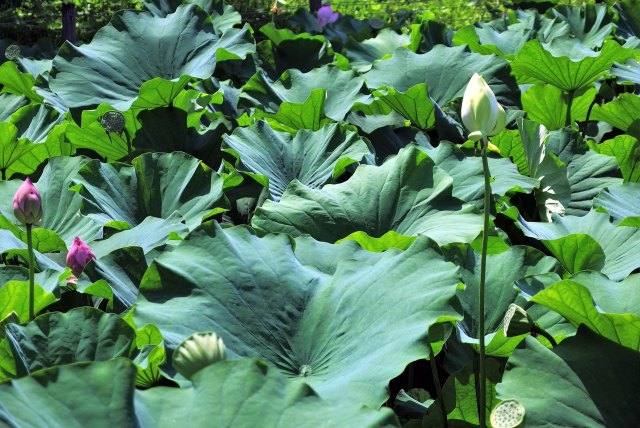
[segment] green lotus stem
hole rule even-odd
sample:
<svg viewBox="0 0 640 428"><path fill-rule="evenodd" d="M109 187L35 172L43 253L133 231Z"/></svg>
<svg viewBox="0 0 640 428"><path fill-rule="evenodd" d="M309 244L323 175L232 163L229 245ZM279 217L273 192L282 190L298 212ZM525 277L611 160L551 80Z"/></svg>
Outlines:
<svg viewBox="0 0 640 428"><path fill-rule="evenodd" d="M443 420L443 427L448 428L448 421L447 416L442 389L435 361L435 356L431 344L429 344L429 360L433 379L436 387L437 393L437 400L442 414Z"/></svg>
<svg viewBox="0 0 640 428"><path fill-rule="evenodd" d="M2 181L5 181L6 179L6 169L0 169L0 172Z"/></svg>
<svg viewBox="0 0 640 428"><path fill-rule="evenodd" d="M32 240L32 225L28 223L26 225L27 242L29 258L29 320L31 321L35 318L34 301L34 295L35 291L34 280L34 268L35 264L33 247Z"/></svg>
<svg viewBox="0 0 640 428"><path fill-rule="evenodd" d="M484 195L483 232L480 273L479 294L479 327L478 331L479 337L479 376L478 409L480 428L486 428L486 384L485 361L485 297L486 265L488 241L489 221L491 197L490 174L487 155L488 145L488 138L483 136L482 158L484 181Z"/></svg>
<svg viewBox="0 0 640 428"><path fill-rule="evenodd" d="M571 90L566 93L567 99L567 109L565 121L565 127L567 127L571 126L572 121L571 116L571 110L574 96L575 90Z"/></svg>
<svg viewBox="0 0 640 428"><path fill-rule="evenodd" d="M551 334L550 334L542 328L541 328L536 325L532 327L531 334L534 335L540 335L544 337L550 342L553 347L557 346L557 343Z"/></svg>
<svg viewBox="0 0 640 428"><path fill-rule="evenodd" d="M131 159L132 148L131 139L129 134L125 127L123 129L127 143L127 155L128 163L131 164L132 164L132 157Z"/></svg>

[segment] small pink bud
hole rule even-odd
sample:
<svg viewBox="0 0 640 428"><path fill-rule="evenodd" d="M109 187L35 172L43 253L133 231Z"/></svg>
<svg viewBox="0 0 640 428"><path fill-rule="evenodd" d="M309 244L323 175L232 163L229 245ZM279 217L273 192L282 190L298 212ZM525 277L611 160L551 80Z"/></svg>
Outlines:
<svg viewBox="0 0 640 428"><path fill-rule="evenodd" d="M336 22L339 16L339 12L333 12L332 7L330 6L323 6L318 10L317 15L318 25L323 26Z"/></svg>
<svg viewBox="0 0 640 428"><path fill-rule="evenodd" d="M23 224L36 224L42 219L42 206L40 194L28 177L26 178L22 185L18 189L13 200L13 208L15 217Z"/></svg>
<svg viewBox="0 0 640 428"><path fill-rule="evenodd" d="M84 268L91 259L95 259L96 257L89 246L83 241L79 237L75 237L66 259L67 266L71 268L74 276L79 277Z"/></svg>

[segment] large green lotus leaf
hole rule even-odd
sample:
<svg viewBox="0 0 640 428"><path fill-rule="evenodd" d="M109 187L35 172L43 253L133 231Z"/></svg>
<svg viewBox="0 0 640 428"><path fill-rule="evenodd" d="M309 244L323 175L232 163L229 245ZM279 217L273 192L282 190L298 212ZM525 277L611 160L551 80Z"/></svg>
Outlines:
<svg viewBox="0 0 640 428"><path fill-rule="evenodd" d="M127 360L121 358L103 362L80 363L43 370L26 377L0 384L0 424L10 427L27 426L37 428L84 428L88 423L94 428L108 428L114 426L132 428L136 426L134 412L134 385L136 374L135 366Z"/></svg>
<svg viewBox="0 0 640 428"><path fill-rule="evenodd" d="M0 229L0 253L7 253L11 256L20 256L25 263L28 263L28 257L27 244L24 242L11 231L4 229ZM58 263L34 249L36 265L41 269L51 269L57 271L64 271L62 264L64 263Z"/></svg>
<svg viewBox="0 0 640 428"><path fill-rule="evenodd" d="M570 200L564 212L569 215L583 215L589 212L593 205L593 200L604 188L622 183L617 162L614 157L597 153L588 149L582 142L579 132L568 129L561 129L550 134L546 145L548 150L556 154L561 161L567 165L567 176L571 190Z"/></svg>
<svg viewBox="0 0 640 428"><path fill-rule="evenodd" d="M494 27L489 24L479 24L480 28L472 25L465 26L458 30L453 38L453 42L458 45L464 44L468 45L471 51L486 55L495 54L502 57L513 58L520 50L525 43L530 40L534 30L530 28L520 28L514 29L510 28L504 31L497 31Z"/></svg>
<svg viewBox="0 0 640 428"><path fill-rule="evenodd" d="M539 188L535 190L536 201L541 217L548 218L552 212L564 212L571 199L571 190L567 174L567 166L552 152L546 149L546 144L549 137L546 129L533 121L518 119L519 134L512 131L493 138L492 142L498 147L502 156L511 158L518 167L521 174L525 174L540 181Z"/></svg>
<svg viewBox="0 0 640 428"><path fill-rule="evenodd" d="M214 29L219 33L231 28L242 21L240 14L230 5L221 0L148 0L143 2L145 8L155 15L164 17L168 14L173 13L181 4L194 4L199 6L211 16Z"/></svg>
<svg viewBox="0 0 640 428"><path fill-rule="evenodd" d="M611 73L618 77L618 81L622 83L627 83L640 84L640 63L632 59L623 64L615 64L612 69Z"/></svg>
<svg viewBox="0 0 640 428"><path fill-rule="evenodd" d="M623 48L616 42L612 40L606 40L600 51L594 56L587 56L578 61L573 60L566 56L555 57L537 40L531 40L524 45L511 65L519 83L547 83L566 91L574 91L590 84L606 73L615 62L623 62L633 56L633 50Z"/></svg>
<svg viewBox="0 0 640 428"><path fill-rule="evenodd" d="M501 38L503 37L507 40L510 40L513 45L517 46L516 53L530 37L530 29L528 35L525 30L521 30L519 36L524 36L524 41L517 36L513 39L509 39L510 33L508 29L503 32L497 32L494 28L489 26L488 33L491 41L487 44L481 43L478 32L479 28L477 28L473 25L466 25L458 30L451 41L456 45L467 45L470 51L480 54L487 55L496 55L505 58L513 58L515 51L508 56L494 43L499 43L499 39L495 35ZM506 45L506 51L512 51L513 47ZM491 37L491 32L495 33L494 37ZM484 33L487 33L486 28Z"/></svg>
<svg viewBox="0 0 640 428"><path fill-rule="evenodd" d="M53 130L55 126L61 123L64 117L57 112L44 105L32 104L23 107L14 113L11 117L10 122L14 124L18 129L18 139L26 138L33 143L41 143L47 141L47 135Z"/></svg>
<svg viewBox="0 0 640 428"><path fill-rule="evenodd" d="M55 156L67 156L73 153L73 148L64 138L67 122L63 122L63 116L43 105L31 104L21 108L12 115L9 123L0 123L0 170L6 179L17 173L28 175L34 172L43 161Z"/></svg>
<svg viewBox="0 0 640 428"><path fill-rule="evenodd" d="M25 97L9 93L0 93L0 122L7 122L10 116L21 108L28 104L29 100Z"/></svg>
<svg viewBox="0 0 640 428"><path fill-rule="evenodd" d="M637 351L640 351L640 317L633 314L617 314L603 313L594 306L592 295L586 287L572 280L561 281L549 287L532 297L531 301L545 306L559 313L576 326L583 324L602 336L619 344Z"/></svg>
<svg viewBox="0 0 640 428"><path fill-rule="evenodd" d="M567 271L572 274L585 270L600 270L604 267L606 260L606 255L598 243L590 235L581 233L568 235L554 240L541 240L555 258L557 258Z"/></svg>
<svg viewBox="0 0 640 428"><path fill-rule="evenodd" d="M15 312L21 322L26 322L29 318L29 290L28 281L22 281L10 280L0 288L0 321L13 312ZM38 313L45 308L57 300L53 294L45 290L39 285L35 283L34 296L34 313Z"/></svg>
<svg viewBox="0 0 640 428"><path fill-rule="evenodd" d="M177 152L169 154L161 153L144 154L134 159L132 166L118 163L110 164L94 160L84 165L73 181L82 186L78 191L83 199L83 213L106 223L110 221L124 221L132 226L141 224L147 217L168 218L176 211L181 215L190 229L198 225L204 216L218 212L225 203L222 191L223 180L219 175L206 167L197 159L184 153Z"/></svg>
<svg viewBox="0 0 640 428"><path fill-rule="evenodd" d="M194 231L170 252L163 253L153 261L142 280L134 317L137 325L152 323L159 328L170 349L194 331L215 331L221 336L231 357L260 357L290 377L309 383L324 399L337 403L347 394L353 403L377 408L388 398L387 383L403 371L407 364L428 354L426 335L430 325L460 318L453 306L458 279L456 267L442 258L427 238L419 237L407 251L389 250L383 253L372 253L358 247L354 241L337 245L318 242L306 237L294 243L288 235L275 234L259 238L244 227L225 229L210 221Z"/></svg>
<svg viewBox="0 0 640 428"><path fill-rule="evenodd" d="M448 46L452 46L452 38L454 35L454 30L449 28L443 23L435 20L426 13L422 16L416 16L417 23L408 25L410 30L411 42L409 49L414 52L419 53L427 52L437 45L441 44Z"/></svg>
<svg viewBox="0 0 640 428"><path fill-rule="evenodd" d="M303 103L315 89L322 88L326 90L327 96L324 106L324 112L327 117L337 121L342 121L353 105L358 102L367 103L371 96L363 89L364 79L358 76L355 71L344 71L334 66L326 65L305 73L296 69L287 70L277 81L273 81L260 71L243 87L244 97L248 96L255 105L259 106L269 113L276 113L280 104L286 101L294 103Z"/></svg>
<svg viewBox="0 0 640 428"><path fill-rule="evenodd" d="M66 129L69 124L68 122L64 122L56 126L46 135L46 141L34 144L30 144L31 149L21 154L11 166L10 171L16 173L25 175L29 175L36 171L42 163L51 158L61 156L66 157L75 154L75 149L65 138Z"/></svg>
<svg viewBox="0 0 640 428"><path fill-rule="evenodd" d="M443 106L456 98L461 97L470 79L475 72L482 75L490 86L503 106L510 107L517 107L520 103L519 98L520 94L514 79L510 75L510 68L506 61L496 56L488 56L466 52L464 46L451 47L437 46L427 53L420 55L403 48L397 50L391 58L375 63L371 71L364 75L368 87L373 89L385 86L392 87L398 91L405 92L410 88L420 83L426 83L429 90L429 94L438 105ZM453 74L450 70L457 70Z"/></svg>
<svg viewBox="0 0 640 428"><path fill-rule="evenodd" d="M160 78L169 81L176 80L185 75L202 79L210 77L215 69L216 59L243 57L254 48L248 37L249 31L246 27L242 30L230 29L221 36L215 33L210 16L196 5L180 6L175 12L164 17L157 17L145 12L122 11L114 15L109 24L98 31L91 43L76 47L68 42L63 45L54 59L49 81L50 86L70 107L91 108L103 103L108 104L120 110L127 110L136 98L143 83L155 78Z"/></svg>
<svg viewBox="0 0 640 428"><path fill-rule="evenodd" d="M374 62L381 59L387 55L391 56L397 48L408 46L411 41L410 36L405 34L399 34L389 28L384 28L373 38L358 41L352 37L348 38L342 53L350 60L351 67L361 72L369 70Z"/></svg>
<svg viewBox="0 0 640 428"><path fill-rule="evenodd" d="M496 386L499 399L517 399L526 410L523 427L613 427L634 426L640 415L636 405L637 387L640 382L640 354L601 337L582 326L576 336L565 340L553 349L549 349L533 338L527 337L522 348L516 350L509 360L501 383Z"/></svg>
<svg viewBox="0 0 640 428"><path fill-rule="evenodd" d="M123 247L112 251L108 254L101 256L85 267L84 273L94 282L102 279L107 281L113 293L114 303L114 310L120 312L132 306L135 302L138 292L138 287L147 267L144 250L138 247ZM99 242L96 242L91 245L95 248Z"/></svg>
<svg viewBox="0 0 640 428"><path fill-rule="evenodd" d="M135 331L116 314L111 314L89 307L74 308L67 313L53 312L42 315L25 325L9 324L5 330L16 362L17 374L21 377L46 368L83 361L99 361L111 359L121 356L129 357L135 337Z"/></svg>
<svg viewBox="0 0 640 428"><path fill-rule="evenodd" d="M594 106L591 118L593 120L600 120L610 124L615 127L623 131L628 131L632 125L640 120L640 96L625 93L620 95L617 99L601 106L599 105ZM633 135L636 137L640 137L640 135Z"/></svg>
<svg viewBox="0 0 640 428"><path fill-rule="evenodd" d="M166 244L168 240L172 239L173 234L184 235L189 232L189 227L179 212L175 212L165 218L161 218L150 216L145 217L141 222L132 228L118 232L106 239L98 241L93 241L91 244L95 254L98 258L111 253L119 249L133 246L140 247L145 254L162 245ZM194 221L192 226L195 227L199 222Z"/></svg>
<svg viewBox="0 0 640 428"><path fill-rule="evenodd" d="M583 217L571 216L560 216L554 215L551 223L528 222L522 218L518 218L518 223L525 235L540 240L554 240L575 234L587 234L597 242L604 252L606 258L602 272L615 281L622 280L634 270L640 266L640 260L635 253L636 246L640 244L640 230L634 227L616 226L611 223L608 214L592 211Z"/></svg>
<svg viewBox="0 0 640 428"><path fill-rule="evenodd" d="M485 335L491 335L499 329L509 305L515 301L519 291L514 286L516 281L529 276L549 272L560 272L561 268L556 260L531 247L517 246L500 253L487 255L487 267L485 293ZM457 293L464 312L464 318L457 326L472 340L477 340L479 336L479 309L478 294L480 279L480 268L481 254L469 245L452 244L443 249L446 258L460 267L465 288ZM489 336L487 342L491 340Z"/></svg>
<svg viewBox="0 0 640 428"><path fill-rule="evenodd" d="M621 172L625 181L636 182L640 182L640 145L637 139L628 135L619 135L600 144L590 144L590 148L599 153L615 157L618 163Z"/></svg>
<svg viewBox="0 0 640 428"><path fill-rule="evenodd" d="M543 125L550 131L556 130L564 127L566 122L568 103L567 97L562 92L562 90L554 86L542 84L535 84L522 94L522 100L523 109L527 112L528 118ZM586 88L574 96L571 108L571 123L578 121L584 121L589 108L597 92L595 88Z"/></svg>
<svg viewBox="0 0 640 428"><path fill-rule="evenodd" d="M613 27L612 16L607 13L607 6L602 4L586 5L581 7L565 6L557 6L550 10L551 13L560 19L560 21L569 25L570 35L581 42L585 46L589 48L600 47L606 38L611 32Z"/></svg>
<svg viewBox="0 0 640 428"><path fill-rule="evenodd" d="M195 427L207 427L214 421L217 428L251 427L256 426L267 428L295 428L305 426L397 427L396 416L388 409L378 411L362 408L352 404L352 400L345 400L339 405L325 401L312 389L303 383L291 381L276 368L254 359L244 359L237 361L225 361L206 367L192 376L193 386L186 388L157 387L144 391L136 391L136 415L141 427L169 428L188 421L189 425Z"/></svg>
<svg viewBox="0 0 640 428"><path fill-rule="evenodd" d="M6 92L18 95L23 95L33 102L36 103L40 103L43 101L43 97L34 90L35 77L28 73L23 73L19 71L15 62L11 61L8 61L0 66L0 84L3 85L2 92Z"/></svg>
<svg viewBox="0 0 640 428"><path fill-rule="evenodd" d="M39 180L35 184L42 198L43 215L40 227L54 231L65 243L69 247L77 235L87 242L102 236L102 223L80 214L80 209L82 202L82 196L69 190L72 180L81 168L91 160L83 157L57 157L51 159L45 168ZM12 200L15 193L22 182L17 180L0 182L0 213L12 223L18 223L13 213Z"/></svg>
<svg viewBox="0 0 640 428"><path fill-rule="evenodd" d="M219 168L221 161L220 146L222 142L222 135L231 130L224 121L213 122L206 128L200 127L200 119L195 127L189 123L190 114L179 108L169 107L164 107L140 112L137 117L142 127L136 132L133 144L138 151L147 152L169 152L182 151L200 159L207 165L214 169Z"/></svg>
<svg viewBox="0 0 640 428"><path fill-rule="evenodd" d="M592 296L595 303L600 310L606 313L627 314L631 314L640 317L640 289L640 274L635 274L631 275L619 282L612 281L602 274L598 272L580 272L570 278L573 281L587 287Z"/></svg>
<svg viewBox="0 0 640 428"><path fill-rule="evenodd" d="M404 118L409 120L411 124L421 130L425 131L433 127L436 123L435 112L435 106L429 97L426 84L418 84L405 91L407 92L398 91L391 87L382 87L372 93L380 100L390 107Z"/></svg>
<svg viewBox="0 0 640 428"><path fill-rule="evenodd" d="M4 122L0 124L0 178L4 180L8 179L16 172L14 166L17 162L31 150L35 147L26 138L18 140L18 128L10 122Z"/></svg>
<svg viewBox="0 0 640 428"><path fill-rule="evenodd" d="M473 204L482 210L484 203L484 188L482 158L474 156L466 156L456 145L446 142L440 142L437 148L425 150L438 167L446 171L453 179L453 196L462 200ZM503 196L511 192L518 192L529 193L539 186L539 180L522 175L518 172L517 168L510 159L500 158L489 158L489 168L492 179L491 188L493 195Z"/></svg>
<svg viewBox="0 0 640 428"><path fill-rule="evenodd" d="M286 101L280 104L278 111L274 114L265 113L265 117L273 119L270 123L279 129L294 134L301 129L309 129L313 131L318 131L325 123L332 122L324 116L324 107L326 99L326 90L319 88L312 91L307 99L302 103L294 103ZM253 114L256 118L257 114Z"/></svg>
<svg viewBox="0 0 640 428"><path fill-rule="evenodd" d="M289 183L294 180L312 188L318 188L340 176L348 165L361 161L364 156L371 154L367 144L354 132L334 123L326 125L317 131L301 130L293 136L287 133L281 133L273 130L267 122L261 121L249 127L238 128L230 135L225 138L225 145L231 148L238 155L243 170L266 177L269 190L273 200L279 200Z"/></svg>
<svg viewBox="0 0 640 428"><path fill-rule="evenodd" d="M260 32L268 39L257 44L254 59L257 69L269 76L270 80L275 80L287 70L296 69L305 73L334 61L334 54L326 38L321 35L312 35L305 32L298 34L287 28L277 29L273 22L260 27Z"/></svg>
<svg viewBox="0 0 640 428"><path fill-rule="evenodd" d="M614 221L618 223L629 217L640 217L640 184L636 183L623 183L623 184L609 187L601 191L598 196L594 199L593 204L596 207L602 207L610 214Z"/></svg>
<svg viewBox="0 0 640 428"><path fill-rule="evenodd" d="M256 211L252 223L257 229L268 232L283 232L296 236L308 234L321 241L334 242L357 231L362 231L373 237L379 237L391 230L407 236L424 234L442 245L453 242L470 242L480 233L482 222L481 216L473 205L462 203L452 196L453 179L442 170L423 152L413 145L404 149L395 157L388 160L381 166L360 165L352 177L344 183L326 186L321 189L312 189L296 181L290 184L279 203L268 201Z"/></svg>
<svg viewBox="0 0 640 428"><path fill-rule="evenodd" d="M92 150L109 161L116 161L128 156L127 132L130 139L136 133L140 126L135 116L135 112L131 110L122 113L125 120L125 125L124 132L119 133L106 131L101 123L101 117L108 112L113 111L112 107L105 104L101 104L94 110L83 110L81 116L81 125L74 123L69 123L66 129L65 135L68 140L74 147Z"/></svg>

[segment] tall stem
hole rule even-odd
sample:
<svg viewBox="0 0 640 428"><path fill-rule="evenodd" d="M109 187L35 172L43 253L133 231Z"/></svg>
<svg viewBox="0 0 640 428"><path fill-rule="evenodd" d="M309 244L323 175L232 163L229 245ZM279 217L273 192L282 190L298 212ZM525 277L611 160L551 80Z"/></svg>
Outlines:
<svg viewBox="0 0 640 428"><path fill-rule="evenodd" d="M571 90L566 93L567 99L567 109L565 121L565 127L567 127L571 126L572 120L571 115L571 111L575 90Z"/></svg>
<svg viewBox="0 0 640 428"><path fill-rule="evenodd" d="M29 321L33 320L35 316L34 303L34 293L35 289L34 284L34 268L35 264L33 247L32 242L32 224L26 224L27 243L28 247L29 261Z"/></svg>
<svg viewBox="0 0 640 428"><path fill-rule="evenodd" d="M489 221L491 197L490 174L487 155L488 145L488 139L484 136L482 150L482 158L484 181L484 196L483 233L481 259L479 291L479 332L479 381L478 408L480 427L485 428L486 424L486 385L485 362L485 297L486 265L488 241Z"/></svg>
<svg viewBox="0 0 640 428"><path fill-rule="evenodd" d="M431 344L429 344L429 358L431 369L433 379L436 387L437 393L437 400L439 404L442 415L443 421L443 427L448 428L448 421L447 416L442 389L435 361L435 356Z"/></svg>
<svg viewBox="0 0 640 428"><path fill-rule="evenodd" d="M128 162L131 166L132 163L132 159L131 156L132 152L132 148L131 139L129 134L125 127L123 130L124 132L127 143L127 156Z"/></svg>

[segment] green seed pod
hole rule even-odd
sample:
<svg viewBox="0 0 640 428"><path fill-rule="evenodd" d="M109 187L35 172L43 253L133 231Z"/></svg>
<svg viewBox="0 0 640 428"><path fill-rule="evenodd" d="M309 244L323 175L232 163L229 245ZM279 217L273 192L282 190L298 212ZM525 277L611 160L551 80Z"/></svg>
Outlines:
<svg viewBox="0 0 640 428"><path fill-rule="evenodd" d="M507 400L500 403L492 410L490 417L490 421L493 428L514 428L519 426L523 422L525 414L525 408L516 400L510 399L512 400Z"/></svg>
<svg viewBox="0 0 640 428"><path fill-rule="evenodd" d="M15 60L19 58L21 53L21 50L19 46L14 44L10 44L5 50L5 55L6 59L11 61Z"/></svg>
<svg viewBox="0 0 640 428"><path fill-rule="evenodd" d="M124 129L125 123L125 119L121 112L115 111L106 112L101 118L100 122L103 128L108 132L113 132L120 133Z"/></svg>
<svg viewBox="0 0 640 428"><path fill-rule="evenodd" d="M189 379L197 372L206 367L217 362L225 359L225 347L222 339L218 337L216 333L211 332L193 333L176 348L173 354L172 361L172 365L180 374Z"/></svg>
<svg viewBox="0 0 640 428"><path fill-rule="evenodd" d="M524 309L519 306L512 303L509 306L504 318L503 325L504 323L504 333L505 337L512 337L530 333L535 324L533 320Z"/></svg>

